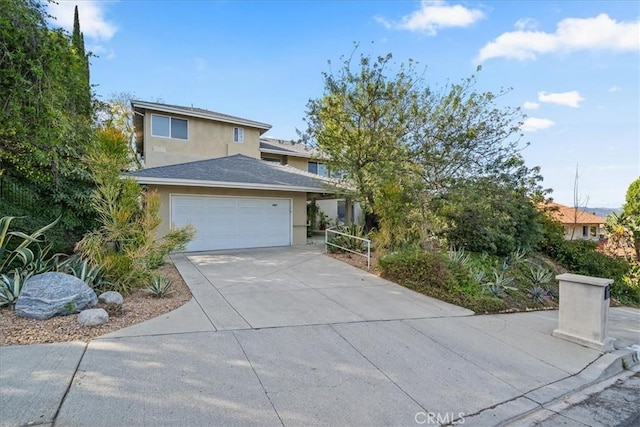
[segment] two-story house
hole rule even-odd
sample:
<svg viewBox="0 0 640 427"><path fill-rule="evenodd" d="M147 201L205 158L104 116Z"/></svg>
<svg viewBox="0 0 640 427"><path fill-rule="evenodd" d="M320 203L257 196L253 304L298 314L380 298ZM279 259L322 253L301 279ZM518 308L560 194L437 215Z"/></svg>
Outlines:
<svg viewBox="0 0 640 427"><path fill-rule="evenodd" d="M307 171L311 157L288 155L288 151L270 153L268 147L261 142L261 136L272 127L268 124L196 108L132 100L137 149L146 167L130 174L137 182L160 194L162 222L159 232L165 234L172 225L181 226L192 223L196 230L196 235L186 249L192 251L296 245L306 244L306 201L331 197L332 193L328 179Z"/></svg>

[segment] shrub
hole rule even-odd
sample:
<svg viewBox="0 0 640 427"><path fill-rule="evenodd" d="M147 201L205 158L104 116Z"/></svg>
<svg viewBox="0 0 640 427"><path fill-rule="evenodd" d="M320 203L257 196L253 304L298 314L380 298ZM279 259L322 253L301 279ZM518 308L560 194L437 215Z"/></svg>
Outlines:
<svg viewBox="0 0 640 427"><path fill-rule="evenodd" d="M378 265L383 277L426 295L454 304L466 307L478 313L496 312L506 309L505 301L490 295L483 294L478 282L474 278L472 272L460 263L460 258L451 261L447 252L435 251L429 251L418 248L414 248L388 254L378 259Z"/></svg>
<svg viewBox="0 0 640 427"><path fill-rule="evenodd" d="M366 234L364 228L362 225L353 224L348 226L338 226L335 231L336 231L350 235L348 236L337 234L331 234L332 237L329 238L329 243L340 246L352 251L359 252L364 252L366 249L366 242L358 238L366 238ZM337 247L329 245L328 248L330 252L339 252L343 250ZM350 236L359 237L357 238L352 237Z"/></svg>
<svg viewBox="0 0 640 427"><path fill-rule="evenodd" d="M540 222L540 215L525 191L503 183L497 183L489 179L479 179L474 181L462 182L442 195L434 201L435 212L447 224L441 233L451 245L475 252L485 252L503 256L520 248L528 250L533 249L542 238L543 232Z"/></svg>
<svg viewBox="0 0 640 427"><path fill-rule="evenodd" d="M479 295L471 297L464 295L461 299L459 304L477 313L493 313L502 311L507 308L506 302L502 299L487 295Z"/></svg>
<svg viewBox="0 0 640 427"><path fill-rule="evenodd" d="M573 241L564 241L556 247L555 260L565 268L573 273L605 278L609 278L614 280L611 290L612 296L622 303L640 305L640 286L637 286L637 280L634 285L633 279L629 281L624 279L627 275L631 273L631 265L623 258L609 256L597 251L597 243L586 240L577 240Z"/></svg>
<svg viewBox="0 0 640 427"><path fill-rule="evenodd" d="M438 251L427 251L419 249L410 249L402 251L391 253L382 257L378 260L378 264L383 276L416 290L421 291L426 289L435 288L442 290L452 290L456 287L457 283L455 276L449 268L449 260L446 254Z"/></svg>
<svg viewBox="0 0 640 427"><path fill-rule="evenodd" d="M612 293L621 303L636 305L640 305L640 263L634 263L631 267L620 283L616 282L612 285Z"/></svg>
<svg viewBox="0 0 640 427"><path fill-rule="evenodd" d="M159 213L160 199L156 192L146 192L131 178L121 178L120 172L129 166L129 150L125 136L117 129L107 127L98 130L96 141L87 157L87 163L97 186L92 198L92 204L98 215L101 227L84 236L77 246L80 256L94 265L100 265L103 269L105 279L111 283L110 288L124 294L129 293L133 288L144 286L154 279L152 270L160 265L166 255L172 251L181 249L193 237L194 229L190 226L173 230L162 239L157 239L156 232L162 220Z"/></svg>
<svg viewBox="0 0 640 427"><path fill-rule="evenodd" d="M629 268L629 264L623 259L611 257L597 251L597 243L585 240L577 240L573 241L565 241L558 249L556 260L564 267L574 273L609 278L619 281L627 272Z"/></svg>

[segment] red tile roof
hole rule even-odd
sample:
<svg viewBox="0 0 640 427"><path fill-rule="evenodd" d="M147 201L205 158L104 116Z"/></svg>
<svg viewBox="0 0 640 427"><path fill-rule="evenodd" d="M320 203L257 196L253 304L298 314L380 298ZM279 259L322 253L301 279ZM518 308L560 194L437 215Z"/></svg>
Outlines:
<svg viewBox="0 0 640 427"><path fill-rule="evenodd" d="M587 224L591 225L596 224L606 224L606 218L595 215L595 214L586 212L580 209L576 210L575 208L570 207L553 202L549 202L542 206L549 216L563 224L571 225L572 224Z"/></svg>

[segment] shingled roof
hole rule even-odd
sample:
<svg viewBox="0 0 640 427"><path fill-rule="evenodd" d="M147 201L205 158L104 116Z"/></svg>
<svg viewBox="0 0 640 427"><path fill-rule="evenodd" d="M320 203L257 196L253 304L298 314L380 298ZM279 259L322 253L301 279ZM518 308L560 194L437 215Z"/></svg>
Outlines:
<svg viewBox="0 0 640 427"><path fill-rule="evenodd" d="M230 188L261 189L330 193L329 181L321 177L287 166L278 165L238 154L232 156L157 167L139 170L127 174L142 184L173 185L200 186Z"/></svg>
<svg viewBox="0 0 640 427"><path fill-rule="evenodd" d="M318 151L303 144L298 143L294 143L290 141L285 141L273 138L264 137L260 139L260 151L262 152L279 154L310 158L320 158Z"/></svg>

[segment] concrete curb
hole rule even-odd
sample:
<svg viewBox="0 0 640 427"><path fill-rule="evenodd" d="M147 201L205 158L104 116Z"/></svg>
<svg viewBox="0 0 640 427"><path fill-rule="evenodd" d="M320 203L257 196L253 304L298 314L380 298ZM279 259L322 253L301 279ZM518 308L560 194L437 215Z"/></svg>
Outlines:
<svg viewBox="0 0 640 427"><path fill-rule="evenodd" d="M633 375L640 370L640 352L629 349L621 349L603 355L577 374L531 391L517 398L487 409L473 416L465 417L465 423L472 425L516 426L533 426L561 411L612 385L618 379Z"/></svg>

